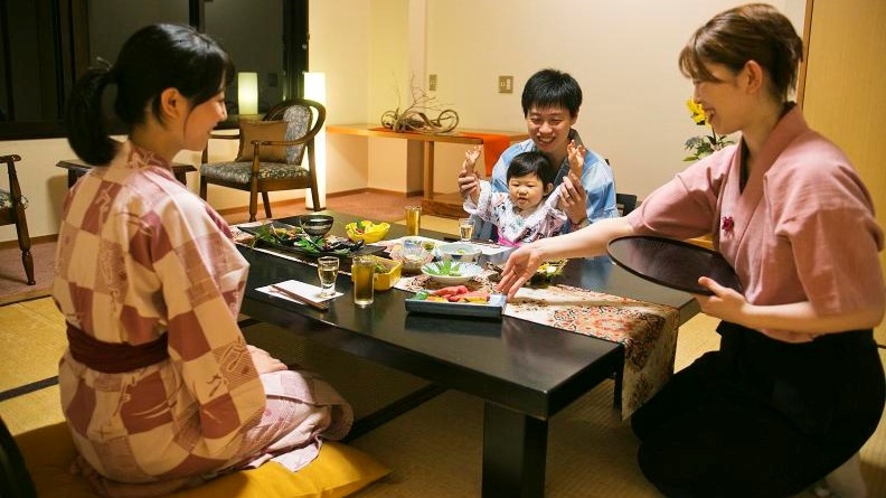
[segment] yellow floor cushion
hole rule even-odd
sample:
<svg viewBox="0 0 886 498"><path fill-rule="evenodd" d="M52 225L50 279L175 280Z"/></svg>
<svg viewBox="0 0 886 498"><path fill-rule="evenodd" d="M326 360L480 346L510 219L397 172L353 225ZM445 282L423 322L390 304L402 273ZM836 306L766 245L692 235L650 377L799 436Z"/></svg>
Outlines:
<svg viewBox="0 0 886 498"><path fill-rule="evenodd" d="M199 487L169 495L176 498L207 498L214 497L259 498L303 498L314 497L331 498L347 496L388 474L390 470L365 453L344 444L326 441L317 459L306 467L295 473L274 462L270 462L256 469L232 473ZM37 490L38 496L65 496L69 498L96 497L85 480L69 472L69 467L76 453L66 425L60 423L21 434L15 438Z"/></svg>

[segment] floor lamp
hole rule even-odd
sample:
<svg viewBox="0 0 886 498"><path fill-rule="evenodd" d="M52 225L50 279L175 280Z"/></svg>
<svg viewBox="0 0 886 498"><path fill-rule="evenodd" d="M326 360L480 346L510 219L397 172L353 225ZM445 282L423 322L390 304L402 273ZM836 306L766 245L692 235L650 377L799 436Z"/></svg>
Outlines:
<svg viewBox="0 0 886 498"><path fill-rule="evenodd" d="M327 172L326 166L327 160L326 137L326 127L325 123L314 138L315 146L315 161L318 190L318 197L320 204L319 208L323 210L326 206L326 194ZM304 93L305 99L316 101L324 106L326 105L326 80L325 73L317 72L304 72ZM306 207L310 209L314 208L311 196L305 195Z"/></svg>
<svg viewBox="0 0 886 498"><path fill-rule="evenodd" d="M238 75L238 115L254 115L258 114L258 74L254 72L240 72Z"/></svg>

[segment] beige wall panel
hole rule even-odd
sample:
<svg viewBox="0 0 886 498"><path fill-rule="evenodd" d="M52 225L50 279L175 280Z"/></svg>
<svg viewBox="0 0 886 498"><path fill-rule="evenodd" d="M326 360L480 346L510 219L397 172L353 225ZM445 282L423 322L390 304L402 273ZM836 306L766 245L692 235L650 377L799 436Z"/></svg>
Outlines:
<svg viewBox="0 0 886 498"><path fill-rule="evenodd" d="M883 57L886 51L886 2L870 0L814 0L804 101L804 111L810 125L837 143L848 155L872 194L880 227L886 226L886 169L883 164L886 153L886 144L884 126L886 122L886 67ZM877 330L878 343L886 344L886 328L882 324ZM881 264L886 269L886 253L881 253Z"/></svg>

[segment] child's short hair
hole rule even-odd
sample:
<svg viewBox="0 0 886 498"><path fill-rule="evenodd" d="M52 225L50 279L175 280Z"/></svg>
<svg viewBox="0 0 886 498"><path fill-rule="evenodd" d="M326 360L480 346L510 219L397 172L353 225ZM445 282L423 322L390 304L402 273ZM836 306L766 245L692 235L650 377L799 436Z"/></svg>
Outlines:
<svg viewBox="0 0 886 498"><path fill-rule="evenodd" d="M532 174L537 175L544 185L553 184L556 177L557 171L553 168L548 159L544 154L538 151L528 151L519 154L513 158L507 170L506 177L508 181L513 177L520 177Z"/></svg>

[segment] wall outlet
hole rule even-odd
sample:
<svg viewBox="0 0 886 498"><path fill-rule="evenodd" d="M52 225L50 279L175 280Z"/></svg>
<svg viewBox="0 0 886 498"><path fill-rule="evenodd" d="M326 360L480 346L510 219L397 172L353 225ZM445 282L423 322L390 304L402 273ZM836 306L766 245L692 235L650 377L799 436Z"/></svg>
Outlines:
<svg viewBox="0 0 886 498"><path fill-rule="evenodd" d="M498 85L498 92L501 93L509 93L507 94L513 93L513 76L499 76Z"/></svg>
<svg viewBox="0 0 886 498"><path fill-rule="evenodd" d="M435 74L430 74L429 77L428 87L429 91L436 91L437 89L437 75Z"/></svg>

